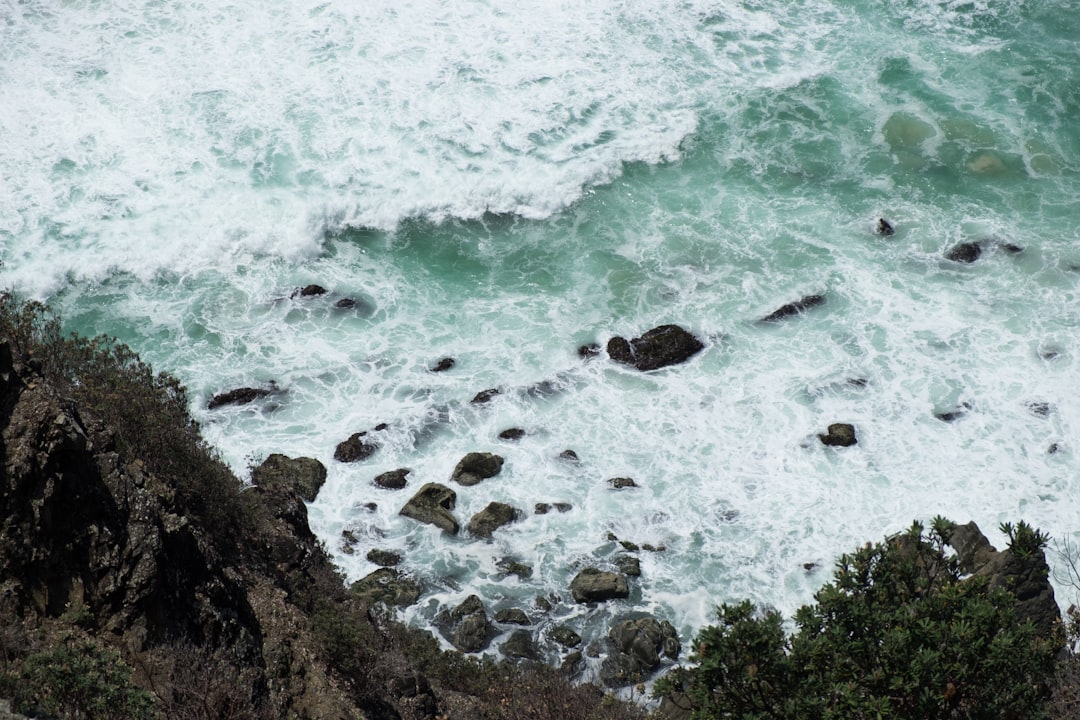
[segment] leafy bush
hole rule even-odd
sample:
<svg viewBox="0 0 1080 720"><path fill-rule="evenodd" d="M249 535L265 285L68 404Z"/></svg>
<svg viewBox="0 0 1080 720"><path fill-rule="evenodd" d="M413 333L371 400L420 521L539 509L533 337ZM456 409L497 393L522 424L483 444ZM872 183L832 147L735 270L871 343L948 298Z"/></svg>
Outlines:
<svg viewBox="0 0 1080 720"><path fill-rule="evenodd" d="M8 675L7 682L13 687L16 711L38 713L60 718L84 718L88 720L141 720L155 717L153 698L146 692L130 683L131 670L114 651L107 650L90 641L69 638L54 647L29 655L18 670Z"/></svg>
<svg viewBox="0 0 1080 720"><path fill-rule="evenodd" d="M659 694L687 693L696 718L787 719L791 720L885 718L928 720L959 718L1047 718L1048 682L1054 673L1055 642L1038 636L1031 622L1019 622L1014 613L1015 598L1004 590L989 590L984 578L962 578L955 558L947 555L942 532L948 525L938 519L927 536L918 522L906 533L841 557L833 580L815 595L815 603L800 608L795 617L796 632L787 635L778 612L757 612L749 602L719 607L720 624L704 629L696 639L695 667L683 670L658 683ZM1027 547L1046 537L1024 525L1016 536Z"/></svg>

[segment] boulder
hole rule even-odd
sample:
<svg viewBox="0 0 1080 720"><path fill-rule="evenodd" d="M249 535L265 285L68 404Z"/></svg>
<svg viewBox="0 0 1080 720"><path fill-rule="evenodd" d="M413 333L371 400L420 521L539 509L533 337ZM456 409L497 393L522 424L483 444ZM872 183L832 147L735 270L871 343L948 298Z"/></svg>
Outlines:
<svg viewBox="0 0 1080 720"><path fill-rule="evenodd" d="M640 560L636 557L628 555L621 555L614 560L614 563L621 572L629 577L640 577L641 573Z"/></svg>
<svg viewBox="0 0 1080 720"><path fill-rule="evenodd" d="M417 602L422 592L421 586L414 580L397 570L392 568L384 567L377 570L352 584L350 591L367 605L371 605L381 602L389 606L406 607Z"/></svg>
<svg viewBox="0 0 1080 720"><path fill-rule="evenodd" d="M854 426L847 423L833 423L828 426L827 433L818 435L821 442L826 445L831 446L845 447L857 444L857 439Z"/></svg>
<svg viewBox="0 0 1080 720"><path fill-rule="evenodd" d="M622 621L611 628L609 636L615 651L605 659L601 666L601 682L610 687L620 687L642 681L661 666L661 656L676 660L680 651L680 646L674 627L667 621L660 622L651 616L635 619Z"/></svg>
<svg viewBox="0 0 1080 720"><path fill-rule="evenodd" d="M588 344L583 344L577 348L577 354L583 359L588 360L598 356L600 353L601 348L599 344L595 343L590 343Z"/></svg>
<svg viewBox="0 0 1080 720"><path fill-rule="evenodd" d="M580 458L574 450L570 449L566 449L558 454L558 459L559 459L570 464L580 464Z"/></svg>
<svg viewBox="0 0 1080 720"><path fill-rule="evenodd" d="M443 357L428 369L432 372L443 372L452 369L456 363L454 359L450 357Z"/></svg>
<svg viewBox="0 0 1080 720"><path fill-rule="evenodd" d="M402 508L398 514L411 518L420 522L434 525L451 534L457 534L460 528L459 524L452 514L456 501L456 494L452 489L437 483L426 483Z"/></svg>
<svg viewBox="0 0 1080 720"><path fill-rule="evenodd" d="M273 453L262 464L252 470L251 479L254 484L267 490L282 488L294 489L306 502L313 502L327 477L326 467L318 460L308 457L290 458L282 454Z"/></svg>
<svg viewBox="0 0 1080 720"><path fill-rule="evenodd" d="M609 357L617 362L633 366L641 371L648 371L684 362L705 347L693 334L676 325L664 325L648 331L640 337L629 340L617 336L608 341L607 350Z"/></svg>
<svg viewBox="0 0 1080 720"><path fill-rule="evenodd" d="M876 233L883 236L892 236L895 232L893 225L884 218L879 218L875 230Z"/></svg>
<svg viewBox="0 0 1080 720"><path fill-rule="evenodd" d="M634 488L638 486L632 478L624 477L616 477L608 479L608 483L615 489Z"/></svg>
<svg viewBox="0 0 1080 720"><path fill-rule="evenodd" d="M524 580L531 578L533 571L532 566L515 560L511 558L502 558L496 562L496 566L502 570L507 575L514 575Z"/></svg>
<svg viewBox="0 0 1080 720"><path fill-rule="evenodd" d="M379 444L371 439L366 431L355 433L346 440L337 445L334 454L335 460L348 463L367 459L379 449Z"/></svg>
<svg viewBox="0 0 1080 720"><path fill-rule="evenodd" d="M322 286L315 284L310 284L303 287L293 293L293 296L310 297L320 296L326 294L327 290Z"/></svg>
<svg viewBox="0 0 1080 720"><path fill-rule="evenodd" d="M978 242L966 242L955 245L947 250L944 255L946 259L954 262L965 263L972 263L979 259L982 253L982 244Z"/></svg>
<svg viewBox="0 0 1080 720"><path fill-rule="evenodd" d="M470 595L466 600L448 613L444 611L437 616L435 621L437 625L441 625L444 635L457 650L467 653L479 652L487 648L496 632L488 617L481 601L476 595Z"/></svg>
<svg viewBox="0 0 1080 720"><path fill-rule="evenodd" d="M401 563L403 558L399 553L391 551L378 549L372 549L366 555L366 559L374 564L384 567L392 567Z"/></svg>
<svg viewBox="0 0 1080 720"><path fill-rule="evenodd" d="M484 452L472 452L463 457L459 462L452 473L451 480L463 486L471 486L479 483L498 474L501 470L505 459L496 454Z"/></svg>
<svg viewBox="0 0 1080 720"><path fill-rule="evenodd" d="M490 538L495 530L505 525L512 523L521 516L522 512L507 504L498 502L491 502L482 510L473 516L467 526L467 530L471 535L479 537Z"/></svg>
<svg viewBox="0 0 1080 720"><path fill-rule="evenodd" d="M552 628L549 633L550 638L555 642L566 648L571 648L576 647L581 644L582 640L579 634L570 628L564 625L559 625Z"/></svg>
<svg viewBox="0 0 1080 720"><path fill-rule="evenodd" d="M825 303L825 295L815 294L806 296L797 301L786 304L764 317L759 322L763 323L774 322L793 316L800 314L811 308L819 306Z"/></svg>
<svg viewBox="0 0 1080 720"><path fill-rule="evenodd" d="M531 621L523 610L516 608L506 608L496 612L495 618L496 622L503 624L508 624L526 626L531 625Z"/></svg>
<svg viewBox="0 0 1080 720"><path fill-rule="evenodd" d="M208 403L208 409L213 410L223 406L247 404L259 399L272 395L275 390L268 388L241 387L214 395Z"/></svg>
<svg viewBox="0 0 1080 720"><path fill-rule="evenodd" d="M407 477L411 470L407 468L401 468L383 473L374 478L373 482L376 486L388 489L401 489L405 487L407 483Z"/></svg>
<svg viewBox="0 0 1080 720"><path fill-rule="evenodd" d="M526 435L524 430L520 428L510 428L500 432L497 437L502 440L515 441L519 440Z"/></svg>
<svg viewBox="0 0 1080 720"><path fill-rule="evenodd" d="M528 630L520 629L513 632L508 640L499 647L505 657L514 660L523 660L539 662L543 659L536 647L532 634Z"/></svg>
<svg viewBox="0 0 1080 720"><path fill-rule="evenodd" d="M499 388L490 388L479 392L474 396L470 402L473 404L485 404L497 396L501 394L502 390Z"/></svg>
<svg viewBox="0 0 1080 720"><path fill-rule="evenodd" d="M571 584L571 592L575 602L585 603L625 598L629 597L629 591L627 577L620 573L607 572L594 568L584 568L574 579Z"/></svg>

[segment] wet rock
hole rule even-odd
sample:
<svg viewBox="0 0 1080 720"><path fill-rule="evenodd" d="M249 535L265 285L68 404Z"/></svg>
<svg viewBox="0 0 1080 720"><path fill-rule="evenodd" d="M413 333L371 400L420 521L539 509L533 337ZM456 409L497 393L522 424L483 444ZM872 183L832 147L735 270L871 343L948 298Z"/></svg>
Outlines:
<svg viewBox="0 0 1080 720"><path fill-rule="evenodd" d="M551 504L542 502L540 503L536 503L534 507L534 514L539 515L547 514L551 508Z"/></svg>
<svg viewBox="0 0 1080 720"><path fill-rule="evenodd" d="M341 298L335 303L334 307L340 309L350 309L355 308L358 304L356 300L352 298Z"/></svg>
<svg viewBox="0 0 1080 720"><path fill-rule="evenodd" d="M895 232L893 225L884 218L879 218L875 228L876 234L884 236L892 236Z"/></svg>
<svg viewBox="0 0 1080 720"><path fill-rule="evenodd" d="M942 422L951 423L964 417L967 413L969 406L963 405L954 410L948 411L934 412L934 417Z"/></svg>
<svg viewBox="0 0 1080 720"><path fill-rule="evenodd" d="M854 426L847 423L833 423L828 426L827 433L818 435L821 442L826 445L831 446L845 447L857 444L857 439Z"/></svg>
<svg viewBox="0 0 1080 720"><path fill-rule="evenodd" d="M803 313L807 310L824 304L826 300L825 295L816 294L806 296L797 301L786 304L764 317L759 322L763 323L774 322Z"/></svg>
<svg viewBox="0 0 1080 720"><path fill-rule="evenodd" d="M665 552L667 548L662 544L658 545L654 545L647 543L643 543L641 547L642 549L647 551L656 553Z"/></svg>
<svg viewBox="0 0 1080 720"><path fill-rule="evenodd" d="M523 579L530 579L533 573L533 568L529 565L510 558L502 558L496 562L496 566L502 570L508 575L513 575Z"/></svg>
<svg viewBox="0 0 1080 720"><path fill-rule="evenodd" d="M247 404L259 399L270 396L274 393L274 389L264 388L241 387L214 395L209 402L207 406L210 411L224 406Z"/></svg>
<svg viewBox="0 0 1080 720"><path fill-rule="evenodd" d="M1032 414L1038 417L1044 418L1049 417L1052 411L1052 407L1049 403L1040 401L1033 401L1026 404Z"/></svg>
<svg viewBox="0 0 1080 720"><path fill-rule="evenodd" d="M431 524L451 534L457 534L460 528L459 524L452 514L456 501L456 493L451 489L438 483L427 483L406 504L400 511L400 514L423 523Z"/></svg>
<svg viewBox="0 0 1080 720"><path fill-rule="evenodd" d="M954 262L965 263L972 263L979 259L982 253L982 244L978 242L966 242L955 245L947 250L944 255L946 259Z"/></svg>
<svg viewBox="0 0 1080 720"><path fill-rule="evenodd" d="M464 653L479 652L487 648L496 632L488 617L481 601L476 595L471 595L449 613L441 613L436 619L436 624L444 626L444 634L455 648Z"/></svg>
<svg viewBox="0 0 1080 720"><path fill-rule="evenodd" d="M579 634L567 626L563 625L558 625L550 630L549 635L553 641L566 648L571 648L576 647L581 644L582 640Z"/></svg>
<svg viewBox="0 0 1080 720"><path fill-rule="evenodd" d="M614 337L607 343L607 351L612 360L624 364L631 365L643 372L682 363L703 349L704 345L692 334L677 325L664 325L648 331L640 337L628 341L621 337Z"/></svg>
<svg viewBox="0 0 1080 720"><path fill-rule="evenodd" d="M405 487L407 483L407 477L411 470L407 468L400 468L395 470L390 471L380 474L374 478L373 482L376 486L388 489L401 489Z"/></svg>
<svg viewBox="0 0 1080 720"><path fill-rule="evenodd" d="M524 610L516 608L505 608L496 612L495 618L496 622L503 624L507 624L527 626L532 624Z"/></svg>
<svg viewBox="0 0 1080 720"><path fill-rule="evenodd" d="M579 346L576 353L583 359L591 359L598 356L601 351L601 346L596 343L590 343Z"/></svg>
<svg viewBox="0 0 1080 720"><path fill-rule="evenodd" d="M482 510L472 517L467 527L469 534L477 537L490 538L496 529L512 523L520 517L521 511L507 504L498 502L491 502Z"/></svg>
<svg viewBox="0 0 1080 720"><path fill-rule="evenodd" d="M472 452L463 457L459 462L452 473L451 480L463 486L473 486L484 480L496 476L501 470L505 459L496 454L485 452Z"/></svg>
<svg viewBox="0 0 1080 720"><path fill-rule="evenodd" d="M640 546L638 544L628 540L617 540L622 548L630 552L636 552L640 550Z"/></svg>
<svg viewBox="0 0 1080 720"><path fill-rule="evenodd" d="M252 470L252 483L265 489L278 488L288 488L296 491L306 502L313 502L327 477L327 470L321 462L313 458L306 457L290 458L282 454L270 454L262 464Z"/></svg>
<svg viewBox="0 0 1080 720"><path fill-rule="evenodd" d="M616 558L614 562L616 566L621 572L629 577L640 577L641 573L640 560L636 557L628 555L623 555Z"/></svg>
<svg viewBox="0 0 1080 720"><path fill-rule="evenodd" d="M402 562L402 558L401 554L391 551L379 549L372 549L366 555L366 559L374 564L384 567L393 567L398 565Z"/></svg>
<svg viewBox="0 0 1080 720"><path fill-rule="evenodd" d="M497 388L490 388L477 393L470 402L473 404L485 404L495 397L501 394L501 389Z"/></svg>
<svg viewBox="0 0 1080 720"><path fill-rule="evenodd" d="M384 603L390 606L406 607L416 603L422 593L422 588L417 582L395 569L387 567L383 567L356 582L350 587L350 591L368 605L372 605L378 602Z"/></svg>
<svg viewBox="0 0 1080 720"><path fill-rule="evenodd" d="M572 676L580 672L583 666L583 654L579 651L573 651L566 656L561 664L559 669L562 674L566 676Z"/></svg>
<svg viewBox="0 0 1080 720"><path fill-rule="evenodd" d="M610 478L607 482L615 489L634 488L638 486L633 479L626 477L617 477L613 478Z"/></svg>
<svg viewBox="0 0 1080 720"><path fill-rule="evenodd" d="M336 446L334 455L336 461L348 463L360 461L368 458L380 448L379 444L373 440L366 431L353 433L347 440L343 441Z"/></svg>
<svg viewBox="0 0 1080 720"><path fill-rule="evenodd" d="M610 687L619 687L642 681L661 666L661 655L673 659L678 658L680 647L674 627L667 621L660 622L651 616L619 622L609 631L609 637L616 651L602 662L600 674L602 683Z"/></svg>
<svg viewBox="0 0 1080 720"><path fill-rule="evenodd" d="M571 510L573 506L569 503L563 502L556 502L552 505L558 512L563 513L567 512Z"/></svg>
<svg viewBox="0 0 1080 720"><path fill-rule="evenodd" d="M568 449L561 452L558 456L559 459L572 464L580 464L580 459L576 452L570 449Z"/></svg>
<svg viewBox="0 0 1080 720"><path fill-rule="evenodd" d="M316 284L310 284L293 292L290 297L312 297L324 295L328 292L324 287Z"/></svg>
<svg viewBox="0 0 1080 720"><path fill-rule="evenodd" d="M1006 241L998 242L998 245L1006 254L1015 255L1022 253L1025 248Z"/></svg>
<svg viewBox="0 0 1080 720"><path fill-rule="evenodd" d="M586 568L581 570L571 583L571 592L575 602L584 603L621 599L629 597L629 590L626 576L620 573L605 572L595 568Z"/></svg>
<svg viewBox="0 0 1080 720"><path fill-rule="evenodd" d="M520 629L513 632L509 639L500 646L500 650L505 657L514 660L526 660L536 662L542 661L542 657L536 647L532 634L528 630Z"/></svg>
<svg viewBox="0 0 1080 720"><path fill-rule="evenodd" d="M450 357L443 357L428 369L432 372L443 372L452 369L456 363L454 359Z"/></svg>
<svg viewBox="0 0 1080 720"><path fill-rule="evenodd" d="M524 430L519 428L510 428L500 432L497 437L502 440L515 441L519 440L526 435Z"/></svg>
<svg viewBox="0 0 1080 720"><path fill-rule="evenodd" d="M542 596L536 596L534 603L538 609L544 612L549 612L554 608L551 602L546 598Z"/></svg>

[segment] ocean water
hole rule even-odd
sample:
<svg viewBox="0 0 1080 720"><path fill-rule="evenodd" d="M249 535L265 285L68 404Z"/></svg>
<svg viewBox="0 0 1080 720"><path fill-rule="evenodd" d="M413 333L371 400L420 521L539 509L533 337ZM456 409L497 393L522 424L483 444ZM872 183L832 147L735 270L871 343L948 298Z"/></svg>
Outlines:
<svg viewBox="0 0 1080 720"><path fill-rule="evenodd" d="M367 550L396 549L427 591L402 617L421 625L474 592L493 609L522 606L540 630L565 622L591 640L628 611L647 611L673 621L686 645L719 603L747 598L791 613L826 581L836 555L938 515L978 523L1000 547L999 522L1024 519L1061 541L1080 541L1080 10L1075 0L799 0L483 1L170 3L6 1L0 11L0 282L53 304L76 333L114 335L186 384L205 434L242 477L271 452L317 457L329 467L328 482L309 509L312 523L350 582L374 571ZM448 536L397 514L423 482L447 483L457 461L468 451L496 451L507 461L500 475L456 492L461 524L492 501L510 502L525 515L487 540ZM686 364L647 373L577 354L579 345L635 336L666 322L681 324L707 345ZM589 608L569 602L569 582L586 564L607 567L622 550L610 537L664 548L639 552L642 570L629 599ZM346 465L332 459L337 442L382 423L381 449L366 461ZM279 392L269 400L210 412L206 403L217 391L274 382ZM781 323L756 322L779 306L814 293L826 303ZM816 437L833 421L856 425L858 446L828 449ZM377 473L410 467L408 488L386 491L371 484ZM981 242L984 253L970 265L945 259L947 249L961 242ZM497 564L507 557L533 566L532 578L506 577ZM569 502L569 512L534 513L539 502ZM326 297L293 296L310 282L328 288ZM615 492L606 480L631 476L639 487ZM468 401L493 386L504 391L484 406ZM533 606L537 596L560 598L548 615ZM879 216L897 227L889 238L873 232ZM511 426L527 431L517 443L497 438ZM1078 592L1061 580L1058 599L1067 605ZM429 370L443 356L457 361L446 373ZM575 466L556 457L567 448L581 457Z"/></svg>

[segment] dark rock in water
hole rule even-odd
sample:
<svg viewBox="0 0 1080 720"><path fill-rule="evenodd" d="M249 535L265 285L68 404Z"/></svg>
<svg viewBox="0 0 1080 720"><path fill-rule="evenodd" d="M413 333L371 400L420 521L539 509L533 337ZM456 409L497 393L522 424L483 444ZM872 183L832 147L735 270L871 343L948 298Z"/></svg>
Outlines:
<svg viewBox="0 0 1080 720"><path fill-rule="evenodd" d="M351 298L341 298L335 303L335 307L339 309L350 309L356 307L358 303L355 299Z"/></svg>
<svg viewBox="0 0 1080 720"><path fill-rule="evenodd" d="M558 456L559 459L569 463L576 464L580 463L580 459L576 452L570 449L562 451Z"/></svg>
<svg viewBox="0 0 1080 720"><path fill-rule="evenodd" d="M510 428L500 432L498 435L499 439L511 441L517 441L526 435L525 430L518 428Z"/></svg>
<svg viewBox="0 0 1080 720"><path fill-rule="evenodd" d="M373 502L368 502L356 506L368 512L375 512L378 508L377 504Z"/></svg>
<svg viewBox="0 0 1080 720"><path fill-rule="evenodd" d="M495 530L501 527L512 523L520 517L521 512L510 505L498 502L491 502L482 510L473 516L467 527L468 532L473 536L490 538Z"/></svg>
<svg viewBox="0 0 1080 720"><path fill-rule="evenodd" d="M379 444L371 440L366 431L355 433L346 440L338 444L335 449L334 458L340 462L357 462L368 458L379 449Z"/></svg>
<svg viewBox="0 0 1080 720"><path fill-rule="evenodd" d="M621 686L640 681L660 667L662 655L670 659L676 659L680 651L680 646L675 629L670 622L665 621L661 622L652 617L645 617L621 622L612 627L609 633L609 637L617 651L614 662L610 663L610 669L616 671L606 673L602 667L601 674L604 684L613 687Z"/></svg>
<svg viewBox="0 0 1080 720"><path fill-rule="evenodd" d="M572 676L577 674L581 669L583 662L583 654L579 651L575 651L567 654L559 668L560 673L566 676Z"/></svg>
<svg viewBox="0 0 1080 720"><path fill-rule="evenodd" d="M639 487L633 479L626 477L614 477L616 478L610 478L607 482L615 489L632 488Z"/></svg>
<svg viewBox="0 0 1080 720"><path fill-rule="evenodd" d="M1035 401L1027 403L1028 408L1035 416L1044 418L1049 416L1052 411L1052 407L1049 403L1040 401Z"/></svg>
<svg viewBox="0 0 1080 720"><path fill-rule="evenodd" d="M455 508L456 498L456 493L448 487L435 483L427 483L406 504L398 513L404 516L409 517L420 522L434 525L451 534L458 534L460 525L450 512Z"/></svg>
<svg viewBox="0 0 1080 720"><path fill-rule="evenodd" d="M948 249L945 254L945 258L953 262L966 263L972 263L979 259L982 253L982 244L977 242L967 242L958 244Z"/></svg>
<svg viewBox="0 0 1080 720"><path fill-rule="evenodd" d="M571 584L571 592L575 602L584 603L620 599L629 597L629 590L626 576L622 574L603 571L595 568L584 568L574 579Z"/></svg>
<svg viewBox="0 0 1080 720"><path fill-rule="evenodd" d="M399 571L392 568L383 567L354 583L349 589L352 593L369 605L379 602L392 606L405 607L416 603L422 593L422 589L419 584Z"/></svg>
<svg viewBox="0 0 1080 720"><path fill-rule="evenodd" d="M271 389L263 388L242 387L214 395L208 403L208 409L213 410L220 407L231 405L241 405L250 403L258 399L270 396L275 392Z"/></svg>
<svg viewBox="0 0 1080 720"><path fill-rule="evenodd" d="M572 509L572 505L570 503L562 502L556 502L552 505L558 512L563 513L570 511Z"/></svg>
<svg viewBox="0 0 1080 720"><path fill-rule="evenodd" d="M516 608L506 608L496 612L495 621L502 624L508 624L526 626L531 625L531 621L523 610Z"/></svg>
<svg viewBox="0 0 1080 720"><path fill-rule="evenodd" d="M640 577L641 573L640 560L636 557L628 555L621 555L615 559L614 563L622 573L630 577Z"/></svg>
<svg viewBox="0 0 1080 720"><path fill-rule="evenodd" d="M315 284L310 284L293 293L293 296L308 297L320 296L326 294L327 290L322 286Z"/></svg>
<svg viewBox="0 0 1080 720"><path fill-rule="evenodd" d="M1051 443L1047 450L1047 454L1056 454L1061 451L1061 446L1057 442Z"/></svg>
<svg viewBox="0 0 1080 720"><path fill-rule="evenodd" d="M489 388L491 389L484 390L476 394L470 402L473 404L484 404L503 392L498 388Z"/></svg>
<svg viewBox="0 0 1080 720"><path fill-rule="evenodd" d="M1016 255L1021 254L1024 250L1024 248L1010 242L1002 241L998 243L998 247L1007 254L1012 255Z"/></svg>
<svg viewBox="0 0 1080 720"><path fill-rule="evenodd" d="M396 552L378 549L372 549L366 555L366 559L374 564L384 567L393 567L400 564L403 558L400 554Z"/></svg>
<svg viewBox="0 0 1080 720"><path fill-rule="evenodd" d="M540 662L542 657L536 647L532 634L528 630L520 629L513 632L508 640L500 646L500 650L505 657L515 660L526 660L536 662Z"/></svg>
<svg viewBox="0 0 1080 720"><path fill-rule="evenodd" d="M407 483L407 477L411 470L407 468L400 468L395 470L390 471L380 474L374 478L373 482L376 486L388 489L400 489L405 487Z"/></svg>
<svg viewBox="0 0 1080 720"><path fill-rule="evenodd" d="M496 566L502 570L508 575L515 575L522 579L527 579L531 577L533 573L533 568L529 565L515 560L511 558L502 558L496 562Z"/></svg>
<svg viewBox="0 0 1080 720"><path fill-rule="evenodd" d="M879 218L875 230L876 233L883 236L892 236L895 232L893 225L883 218Z"/></svg>
<svg viewBox="0 0 1080 720"><path fill-rule="evenodd" d="M815 294L806 296L797 301L783 305L775 311L764 317L759 322L763 323L770 322L775 322L793 316L797 315L811 308L825 304L825 295Z"/></svg>
<svg viewBox="0 0 1080 720"><path fill-rule="evenodd" d="M624 364L631 365L642 371L648 371L684 362L705 347L693 334L676 325L665 325L650 330L639 337L628 341L621 337L614 337L607 343L607 351L612 360Z"/></svg>
<svg viewBox="0 0 1080 720"><path fill-rule="evenodd" d="M653 552L658 553L666 551L666 546L662 544L658 545L653 545L649 543L643 543L641 546L642 549L649 552Z"/></svg>
<svg viewBox="0 0 1080 720"><path fill-rule="evenodd" d="M457 465L451 475L451 480L465 486L473 486L484 480L495 476L500 472L505 459L496 454L485 452L471 452L462 458Z"/></svg>
<svg viewBox="0 0 1080 720"><path fill-rule="evenodd" d="M552 611L553 607L552 602L546 598L542 596L536 596L534 603L538 609L546 613Z"/></svg>
<svg viewBox="0 0 1080 720"><path fill-rule="evenodd" d="M547 514L550 510L552 506L548 503L542 503L536 503L534 507L534 514L538 515L542 515Z"/></svg>
<svg viewBox="0 0 1080 720"><path fill-rule="evenodd" d="M847 423L836 423L828 425L827 434L819 434L818 436L821 442L826 445L831 446L845 447L857 444L857 439L854 426Z"/></svg>
<svg viewBox="0 0 1080 720"><path fill-rule="evenodd" d="M577 352L580 357L587 360L599 356L602 347L596 343L591 343L589 344L585 344L578 347Z"/></svg>
<svg viewBox="0 0 1080 720"><path fill-rule="evenodd" d="M966 409L959 409L951 411L935 412L934 417L942 422L951 423L963 417L967 414Z"/></svg>
<svg viewBox="0 0 1080 720"><path fill-rule="evenodd" d="M276 453L270 455L262 464L252 470L252 483L265 489L281 486L295 490L306 502L313 502L327 477L327 471L324 465L316 459L306 457L292 458Z"/></svg>
<svg viewBox="0 0 1080 720"><path fill-rule="evenodd" d="M449 633L446 638L460 651L467 653L480 652L488 646L496 631L488 618L481 600L475 595L470 595L465 601L448 613L442 612L436 619L436 624L444 625Z"/></svg>
<svg viewBox="0 0 1080 720"><path fill-rule="evenodd" d="M619 544L626 550L630 552L636 552L640 550L640 546L632 541L626 540L618 540Z"/></svg>
<svg viewBox="0 0 1080 720"><path fill-rule="evenodd" d="M565 625L559 625L554 627L549 631L549 635L553 641L564 647L569 648L577 647L582 641L580 635L570 628Z"/></svg>
<svg viewBox="0 0 1080 720"><path fill-rule="evenodd" d="M975 523L971 522L965 525L954 525L945 540L955 549L962 569L972 574L973 578L986 578L990 589L1004 589L1016 598L1015 610L1018 620L1022 621L1030 619L1043 638L1054 638L1061 625L1060 609L1055 599L1054 590L1049 580L1050 570L1041 547L1025 554L1019 554L1008 548L999 552L992 546Z"/></svg>
<svg viewBox="0 0 1080 720"><path fill-rule="evenodd" d="M454 359L450 357L445 357L440 359L437 363L429 368L431 372L443 372L452 369L456 363Z"/></svg>

